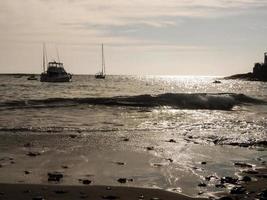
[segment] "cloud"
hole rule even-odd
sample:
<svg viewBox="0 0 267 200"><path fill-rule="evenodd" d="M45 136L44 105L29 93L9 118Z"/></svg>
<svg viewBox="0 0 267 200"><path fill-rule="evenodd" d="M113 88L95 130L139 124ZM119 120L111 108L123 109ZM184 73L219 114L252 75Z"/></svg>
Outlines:
<svg viewBox="0 0 267 200"><path fill-rule="evenodd" d="M259 8L267 6L267 0L163 0L153 0L149 1L141 0L102 0L100 1L86 0L13 0L0 0L0 23L1 27L0 34L6 40L13 40L40 41L44 40L61 42L66 41L71 43L83 41L88 43L96 41L100 39L110 42L123 42L127 41L131 43L143 41L136 41L136 39L119 36L119 38L113 35L109 37L103 27L129 27L130 30L133 27L144 26L158 28L177 26L182 22L176 19L179 18L193 17L204 18L217 17L236 14L252 8Z"/></svg>

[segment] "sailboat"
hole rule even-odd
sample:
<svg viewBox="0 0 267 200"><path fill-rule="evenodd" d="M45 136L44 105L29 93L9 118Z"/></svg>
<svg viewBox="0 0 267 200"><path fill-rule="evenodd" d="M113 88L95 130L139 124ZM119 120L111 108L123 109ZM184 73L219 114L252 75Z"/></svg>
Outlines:
<svg viewBox="0 0 267 200"><path fill-rule="evenodd" d="M70 82L72 77L72 75L71 74L66 72L64 68L63 63L59 61L59 54L58 57L58 62L55 61L51 62L48 63L47 70L45 68L47 58L45 44L43 46L43 72L40 77L40 81L43 82Z"/></svg>
<svg viewBox="0 0 267 200"><path fill-rule="evenodd" d="M102 45L102 71L101 71L96 74L95 73L95 78L98 79L105 79L105 63L104 56L104 52L103 43Z"/></svg>

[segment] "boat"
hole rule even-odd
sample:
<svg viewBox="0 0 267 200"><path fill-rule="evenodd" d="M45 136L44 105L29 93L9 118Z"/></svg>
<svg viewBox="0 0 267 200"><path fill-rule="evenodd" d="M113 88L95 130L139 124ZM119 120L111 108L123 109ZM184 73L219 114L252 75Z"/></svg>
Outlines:
<svg viewBox="0 0 267 200"><path fill-rule="evenodd" d="M66 72L65 70L62 62L58 61L59 62L55 61L49 62L47 66L47 70L45 69L46 67L46 60L47 60L46 56L46 52L45 45L43 47L43 72L40 77L40 81L43 82L70 82L72 78L72 76L71 74ZM58 60L59 60L59 56L58 55Z"/></svg>
<svg viewBox="0 0 267 200"><path fill-rule="evenodd" d="M31 75L26 79L29 80L38 80L37 76L36 78L35 75Z"/></svg>
<svg viewBox="0 0 267 200"><path fill-rule="evenodd" d="M98 79L105 79L105 75L106 77L105 72L105 63L104 56L104 52L103 43L102 45L102 70L96 74L95 73L95 78Z"/></svg>

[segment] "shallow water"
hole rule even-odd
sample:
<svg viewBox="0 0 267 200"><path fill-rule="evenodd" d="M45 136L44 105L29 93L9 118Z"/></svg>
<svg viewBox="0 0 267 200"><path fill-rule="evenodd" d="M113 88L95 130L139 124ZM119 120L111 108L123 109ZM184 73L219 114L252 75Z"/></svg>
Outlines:
<svg viewBox="0 0 267 200"><path fill-rule="evenodd" d="M262 144L267 141L267 83L232 80L222 80L222 84L214 84L215 77L135 76L107 76L106 80L97 80L92 76L75 76L72 83L41 83L37 81L26 81L27 77L16 78L2 75L0 79L0 139L0 157L13 157L17 162L11 166L6 159L1 161L4 167L0 168L0 182L6 182L47 183L46 171L55 170L62 170L61 165L67 164L70 168L64 171L67 175L64 179L64 184L79 184L78 179L88 176L93 180L93 184L104 184L113 185L119 184L116 180L120 177L126 177L133 178L133 182L126 183L132 186L155 187L182 192L186 194L196 196L199 191L218 191L211 182L206 188L197 187L198 183L205 180L205 176L212 175L222 176L234 174L240 170L232 165L236 161L245 161L259 166L266 158L266 149ZM26 156L27 151L41 151L42 155L35 158ZM32 176L26 176L22 173L25 168L33 171ZM31 141L34 145L30 149L22 145ZM121 166L116 164L117 160L126 164ZM206 161L207 165L201 165L201 161ZM177 142L165 142L172 139ZM149 151L146 147L154 147ZM130 141L123 141L126 137ZM238 146L229 146L225 144L230 144Z"/></svg>

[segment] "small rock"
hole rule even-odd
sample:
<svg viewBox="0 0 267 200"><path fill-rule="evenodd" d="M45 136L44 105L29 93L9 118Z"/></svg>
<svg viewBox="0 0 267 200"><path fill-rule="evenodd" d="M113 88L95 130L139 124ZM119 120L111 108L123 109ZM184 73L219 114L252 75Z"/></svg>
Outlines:
<svg viewBox="0 0 267 200"><path fill-rule="evenodd" d="M230 177L222 177L221 180L222 185L223 183L236 184L238 180L238 179Z"/></svg>
<svg viewBox="0 0 267 200"><path fill-rule="evenodd" d="M128 138L124 138L123 141L128 142L130 140Z"/></svg>
<svg viewBox="0 0 267 200"><path fill-rule="evenodd" d="M91 183L93 181L91 181L87 179L86 179L82 181L82 183L87 185Z"/></svg>
<svg viewBox="0 0 267 200"><path fill-rule="evenodd" d="M125 165L125 163L123 162L114 162L118 165Z"/></svg>
<svg viewBox="0 0 267 200"><path fill-rule="evenodd" d="M172 163L173 161L173 159L169 158L167 160Z"/></svg>
<svg viewBox="0 0 267 200"><path fill-rule="evenodd" d="M206 161L202 161L201 164L204 165L208 163Z"/></svg>
<svg viewBox="0 0 267 200"><path fill-rule="evenodd" d="M112 187L108 186L107 185L106 190L111 190L111 188Z"/></svg>
<svg viewBox="0 0 267 200"><path fill-rule="evenodd" d="M78 136L74 134L70 134L69 137L72 138L72 139L77 137Z"/></svg>
<svg viewBox="0 0 267 200"><path fill-rule="evenodd" d="M154 150L154 147L152 146L150 147L146 147L146 148L148 151L153 150Z"/></svg>
<svg viewBox="0 0 267 200"><path fill-rule="evenodd" d="M66 165L65 165L60 166L64 169L67 169L70 168Z"/></svg>
<svg viewBox="0 0 267 200"><path fill-rule="evenodd" d="M235 187L231 189L230 193L233 194L244 194L246 190L244 187Z"/></svg>
<svg viewBox="0 0 267 200"><path fill-rule="evenodd" d="M144 199L144 195L141 194L138 198L138 200L143 200Z"/></svg>
<svg viewBox="0 0 267 200"><path fill-rule="evenodd" d="M35 157L41 155L41 153L37 152L28 152L27 155L31 157Z"/></svg>
<svg viewBox="0 0 267 200"><path fill-rule="evenodd" d="M4 194L4 192L0 192L0 196L3 196Z"/></svg>
<svg viewBox="0 0 267 200"><path fill-rule="evenodd" d="M68 191L62 190L55 190L57 191L53 191L57 194L64 194L68 193Z"/></svg>
<svg viewBox="0 0 267 200"><path fill-rule="evenodd" d="M197 185L200 187L206 187L207 186L206 183L202 183L204 182L200 183Z"/></svg>
<svg viewBox="0 0 267 200"><path fill-rule="evenodd" d="M25 170L24 172L26 175L30 174L30 171Z"/></svg>
<svg viewBox="0 0 267 200"><path fill-rule="evenodd" d="M160 198L156 197L152 197L154 198L150 198L150 200L160 200Z"/></svg>
<svg viewBox="0 0 267 200"><path fill-rule="evenodd" d="M58 182L63 178L63 174L59 172L51 172L53 173L48 173L48 181L54 181Z"/></svg>
<svg viewBox="0 0 267 200"><path fill-rule="evenodd" d="M173 139L171 139L166 142L175 143L177 142Z"/></svg>

